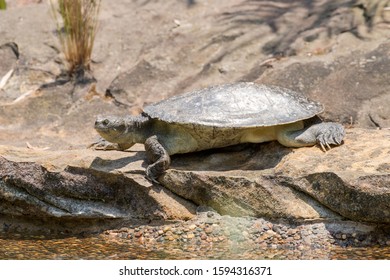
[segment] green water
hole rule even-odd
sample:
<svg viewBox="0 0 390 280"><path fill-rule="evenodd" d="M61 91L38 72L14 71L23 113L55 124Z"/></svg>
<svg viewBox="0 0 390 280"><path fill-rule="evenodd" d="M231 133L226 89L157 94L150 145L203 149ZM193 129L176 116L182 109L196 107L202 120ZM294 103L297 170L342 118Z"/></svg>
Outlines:
<svg viewBox="0 0 390 280"><path fill-rule="evenodd" d="M342 248L337 246L333 246L327 249L299 248L301 249L262 249L244 246L239 243L204 245L200 246L193 244L180 244L174 243L158 244L145 246L136 242L130 240L106 237L104 234L81 238L72 237L53 239L45 239L45 237L23 238L18 236L8 237L0 237L0 259L12 259L17 260L26 259L30 260L35 259L48 259L52 260L69 259L102 259L106 260L131 259L289 259L293 260L300 259L318 259L322 260L337 259L363 260L376 259L390 259L390 246L361 248L352 247Z"/></svg>

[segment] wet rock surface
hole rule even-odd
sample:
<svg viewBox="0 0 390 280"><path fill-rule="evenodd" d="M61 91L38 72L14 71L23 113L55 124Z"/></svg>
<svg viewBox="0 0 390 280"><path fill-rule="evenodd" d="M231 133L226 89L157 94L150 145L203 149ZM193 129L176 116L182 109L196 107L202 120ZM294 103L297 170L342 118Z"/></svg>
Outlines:
<svg viewBox="0 0 390 280"><path fill-rule="evenodd" d="M233 246L238 244L253 254L262 249L283 249L307 251L312 250L327 250L334 245L360 247L377 245L381 246L390 244L390 236L386 227L378 228L372 225L364 225L352 222L342 222L320 223L314 222L295 225L288 221L278 220L272 221L260 218L238 218L219 214L213 211L203 211L198 212L197 219L182 223L176 223L160 226L152 226L144 225L105 231L104 234L113 238L118 238L132 241L136 243L151 246L168 244L172 245L179 244L203 246L223 244Z"/></svg>
<svg viewBox="0 0 390 280"><path fill-rule="evenodd" d="M360 223L335 221L328 223L317 222L293 224L287 220L272 221L260 218L222 216L212 210L202 207L198 207L196 218L186 222L180 221L162 224L138 224L134 223L130 226L121 227L117 224L115 229L107 230L100 234L91 234L85 233L72 234L70 228L55 232L43 227L34 234L26 234L24 227L11 228L16 225L8 222L9 230L0 232L0 258L5 259L159 259L311 259L387 259L389 255L390 236L386 228L373 225L364 225Z"/></svg>

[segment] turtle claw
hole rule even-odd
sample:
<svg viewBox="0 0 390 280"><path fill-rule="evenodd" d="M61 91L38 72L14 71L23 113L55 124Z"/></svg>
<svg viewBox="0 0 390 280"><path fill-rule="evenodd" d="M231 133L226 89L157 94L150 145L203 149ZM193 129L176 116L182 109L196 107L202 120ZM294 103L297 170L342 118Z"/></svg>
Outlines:
<svg viewBox="0 0 390 280"><path fill-rule="evenodd" d="M88 148L96 150L117 150L119 149L119 145L115 143L108 142L108 141L102 138L93 143L88 146Z"/></svg>
<svg viewBox="0 0 390 280"><path fill-rule="evenodd" d="M159 185L160 185L160 182L155 179L151 178L147 176L146 175L146 179L152 183Z"/></svg>
<svg viewBox="0 0 390 280"><path fill-rule="evenodd" d="M318 144L320 144L321 148L325 153L326 151L331 149L331 145L340 145L342 142L345 135L345 131L343 126L337 123L321 123L318 128L316 139Z"/></svg>
<svg viewBox="0 0 390 280"><path fill-rule="evenodd" d="M150 165L146 169L145 174L146 172L146 176L145 176L147 180L153 183L160 184L160 182L158 182L158 176L156 176L153 172Z"/></svg>

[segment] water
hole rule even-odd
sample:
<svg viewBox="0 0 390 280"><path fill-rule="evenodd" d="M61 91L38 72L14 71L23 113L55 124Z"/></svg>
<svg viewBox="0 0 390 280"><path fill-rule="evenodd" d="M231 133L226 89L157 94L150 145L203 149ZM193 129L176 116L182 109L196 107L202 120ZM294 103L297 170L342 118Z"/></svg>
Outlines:
<svg viewBox="0 0 390 280"><path fill-rule="evenodd" d="M54 238L48 239L43 236L37 236L28 238L19 236L0 236L0 259L10 259L19 260L23 259L34 260L49 259L49 260L72 259L116 260L137 259L319 259L323 260L332 259L368 260L373 259L390 259L390 246L361 248L351 247L344 248L337 246L333 246L327 249L300 248L298 249L272 249L268 248L264 249L255 248L238 243L228 243L207 245L183 244L172 242L145 246L131 240L110 237L106 235L102 234L81 238L74 237Z"/></svg>

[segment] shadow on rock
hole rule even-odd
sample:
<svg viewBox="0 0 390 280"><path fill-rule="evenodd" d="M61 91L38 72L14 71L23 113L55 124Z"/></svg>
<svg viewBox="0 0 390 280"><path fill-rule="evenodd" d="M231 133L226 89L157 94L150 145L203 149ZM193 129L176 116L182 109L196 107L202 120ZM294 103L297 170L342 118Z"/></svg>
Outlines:
<svg viewBox="0 0 390 280"><path fill-rule="evenodd" d="M274 142L258 144L241 144L229 147L209 150L194 153L179 155L174 155L172 158L171 168L179 170L198 171L218 171L241 170L264 170L273 168L279 164L283 157L290 153L292 150Z"/></svg>
<svg viewBox="0 0 390 280"><path fill-rule="evenodd" d="M226 24L227 28L223 33L230 32L243 26L268 26L276 36L262 47L264 54L285 55L295 55L296 51L293 46L297 41L302 39L306 42L311 42L319 38L330 38L348 32L360 39L364 38L365 34L362 34L360 26L364 26L369 32L378 21L387 22L383 15L383 10L386 5L383 1L366 1L362 0L342 1L335 2L329 1L302 1L296 0L292 1L280 0L275 1L263 0L245 1L241 4L236 6L236 10L230 11L222 14L220 21Z"/></svg>
<svg viewBox="0 0 390 280"><path fill-rule="evenodd" d="M91 162L90 167L92 169L107 172L109 172L123 168L131 164L144 159L145 157L145 153L143 152L138 152L130 156L125 156L121 158L117 159L104 159L100 157L97 157ZM134 172L130 171L126 171L125 173L140 173L139 170L134 170ZM125 155L126 151L122 153Z"/></svg>

